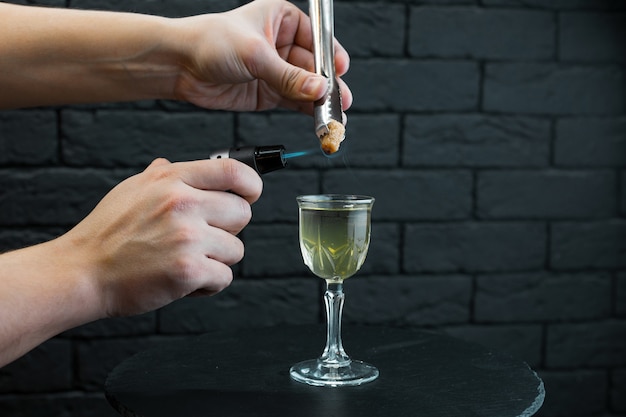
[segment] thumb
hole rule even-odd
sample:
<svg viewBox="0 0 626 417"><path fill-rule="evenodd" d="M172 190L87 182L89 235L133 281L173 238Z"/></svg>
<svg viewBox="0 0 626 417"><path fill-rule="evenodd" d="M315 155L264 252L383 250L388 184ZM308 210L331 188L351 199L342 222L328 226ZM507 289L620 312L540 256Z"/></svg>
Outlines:
<svg viewBox="0 0 626 417"><path fill-rule="evenodd" d="M306 77L305 78L301 87L300 88L300 94L302 94L304 99L309 99L312 101L319 99L324 96L327 91L329 87L329 82L327 78L317 74L307 72L307 71L300 69L301 72L306 74L302 77Z"/></svg>
<svg viewBox="0 0 626 417"><path fill-rule="evenodd" d="M264 80L281 95L286 98L296 101L314 101L322 97L326 92L328 88L328 79L320 75L310 72L286 62L277 54L272 54L265 62L259 77Z"/></svg>

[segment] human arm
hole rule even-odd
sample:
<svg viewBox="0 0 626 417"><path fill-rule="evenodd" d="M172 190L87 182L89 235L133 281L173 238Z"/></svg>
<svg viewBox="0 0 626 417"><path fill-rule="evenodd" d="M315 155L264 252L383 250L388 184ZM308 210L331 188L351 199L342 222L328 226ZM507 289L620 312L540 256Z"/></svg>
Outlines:
<svg viewBox="0 0 626 417"><path fill-rule="evenodd" d="M137 314L153 310L192 293L213 294L228 286L233 278L230 266L243 257L243 244L236 236L251 218L250 205L259 197L262 187L261 179L252 169L235 160L196 161L171 164L161 159L152 163L145 171L122 182L107 194L91 213L69 232L51 241L0 255L0 366L10 362L49 338L68 329L101 318Z"/></svg>
<svg viewBox="0 0 626 417"><path fill-rule="evenodd" d="M239 8L226 12L174 19L140 14L62 9L12 5L0 2L0 92L0 108L11 108L74 103L152 99L169 99L184 100L205 108L229 110L263 110L279 106L312 114L312 102L324 94L326 87L325 79L313 73L312 36L309 18L294 5L282 0L257 0ZM336 66L338 77L348 70L349 59L345 50L336 42ZM350 107L352 96L346 85L341 81L344 108Z"/></svg>

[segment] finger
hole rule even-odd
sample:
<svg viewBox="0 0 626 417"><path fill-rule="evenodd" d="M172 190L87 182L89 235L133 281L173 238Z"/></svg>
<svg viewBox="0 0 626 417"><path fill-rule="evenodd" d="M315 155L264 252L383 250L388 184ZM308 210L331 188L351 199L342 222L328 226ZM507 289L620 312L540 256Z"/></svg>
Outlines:
<svg viewBox="0 0 626 417"><path fill-rule="evenodd" d="M280 56L289 63L313 73L315 72L315 67L314 56L312 50L298 45L288 45L277 50ZM349 56L343 47L335 40L335 71L337 76L340 77L346 74L350 65L350 60Z"/></svg>
<svg viewBox="0 0 626 417"><path fill-rule="evenodd" d="M232 234L218 227L210 226L206 225L208 232L202 242L202 248L199 248L206 257L217 261L229 266L238 263L244 257L244 245L241 240Z"/></svg>
<svg viewBox="0 0 626 417"><path fill-rule="evenodd" d="M305 48L311 51L313 43L313 35L311 21L308 15L303 11L291 3L285 1L284 7L280 21L280 28L276 33L275 42L277 49L287 45L295 44Z"/></svg>
<svg viewBox="0 0 626 417"><path fill-rule="evenodd" d="M251 204L260 198L263 186L261 178L252 168L241 162L234 159L226 158L222 159L193 161L177 163L177 168L183 181L192 187L203 190L226 191L232 192L243 198Z"/></svg>
<svg viewBox="0 0 626 417"><path fill-rule="evenodd" d="M231 268L223 263L210 258L206 258L201 261L202 269L202 273L197 280L195 288L189 294L189 296L204 296L216 294L228 287L232 283L233 277L233 273Z"/></svg>
<svg viewBox="0 0 626 417"><path fill-rule="evenodd" d="M313 54L309 49L301 47L297 45L290 45L286 47L278 50L279 55L285 60L291 64L301 68L309 72L314 73L315 71L314 58Z"/></svg>
<svg viewBox="0 0 626 417"><path fill-rule="evenodd" d="M313 40L311 22L309 16L299 9L293 7L296 9L294 14L298 19L296 26L295 33L287 30L283 32L282 37L279 36L276 41L276 46L279 50L284 47L297 48L308 51L311 57L311 62L313 62ZM334 42L335 70L337 76L342 76L348 71L350 62L349 54L339 41L335 37ZM312 72L314 71L314 65L306 66L290 61L295 64Z"/></svg>
<svg viewBox="0 0 626 417"><path fill-rule="evenodd" d="M323 96L326 86L326 80L322 76L306 70L290 63L286 61L280 56L278 51L268 45L264 47L256 50L253 59L254 63L251 67L251 72L253 76L264 81L282 97L296 101L314 101Z"/></svg>
<svg viewBox="0 0 626 417"><path fill-rule="evenodd" d="M339 80L339 84L342 94L342 110L346 110L352 105L353 99L352 93L347 84L340 77L348 71L349 63L349 57L338 42L335 43L338 52L336 59L336 74ZM312 52L305 48L297 46L292 46L286 51L278 51L281 56L286 55L286 60L290 63L313 73L314 69L314 60ZM290 108L294 108L293 104Z"/></svg>
<svg viewBox="0 0 626 417"><path fill-rule="evenodd" d="M281 107L306 114L313 117L314 111L314 103L307 101L297 101L286 99L282 99L279 103ZM344 111L348 109L352 106L353 102L353 96L351 91L347 85L343 80L339 78L338 80L339 86L341 90L342 100L342 110Z"/></svg>
<svg viewBox="0 0 626 417"><path fill-rule="evenodd" d="M353 101L353 97L352 93L350 89L343 79L339 78L338 77L338 81L339 87L341 91L342 109L344 111L348 109L352 106Z"/></svg>
<svg viewBox="0 0 626 417"><path fill-rule="evenodd" d="M298 66L293 65L281 60L281 62L276 62L274 67L269 75L268 83L284 97L291 100L312 102L323 97L328 87L328 82L326 78L313 72L308 71Z"/></svg>
<svg viewBox="0 0 626 417"><path fill-rule="evenodd" d="M335 49L335 67L336 75L339 77L343 76L348 71L350 64L350 58L348 53L342 45L335 39L334 43Z"/></svg>
<svg viewBox="0 0 626 417"><path fill-rule="evenodd" d="M202 196L198 203L198 207L204 212L201 215L208 225L220 228L233 235L237 235L250 222L252 215L250 205L246 200L241 197L229 192L206 191L202 191Z"/></svg>

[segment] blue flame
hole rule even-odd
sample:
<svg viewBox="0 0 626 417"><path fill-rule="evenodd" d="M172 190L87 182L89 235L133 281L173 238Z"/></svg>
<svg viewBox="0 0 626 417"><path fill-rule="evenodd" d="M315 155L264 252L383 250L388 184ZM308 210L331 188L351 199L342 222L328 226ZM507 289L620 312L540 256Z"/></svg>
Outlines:
<svg viewBox="0 0 626 417"><path fill-rule="evenodd" d="M288 153L283 154L284 159L288 159L300 157L304 156L309 155L316 151L315 149L311 150L312 149L307 150Z"/></svg>

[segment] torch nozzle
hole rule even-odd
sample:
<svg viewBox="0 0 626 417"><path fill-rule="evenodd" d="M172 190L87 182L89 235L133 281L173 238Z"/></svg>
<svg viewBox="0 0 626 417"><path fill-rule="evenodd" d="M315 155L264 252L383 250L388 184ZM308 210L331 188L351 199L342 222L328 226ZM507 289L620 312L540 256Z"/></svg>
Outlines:
<svg viewBox="0 0 626 417"><path fill-rule="evenodd" d="M284 153L286 148L282 145L272 145L270 146L250 146L236 147L214 152L208 157L211 159L232 158L240 161L255 169L259 174L263 174L280 169L285 168L287 163Z"/></svg>

